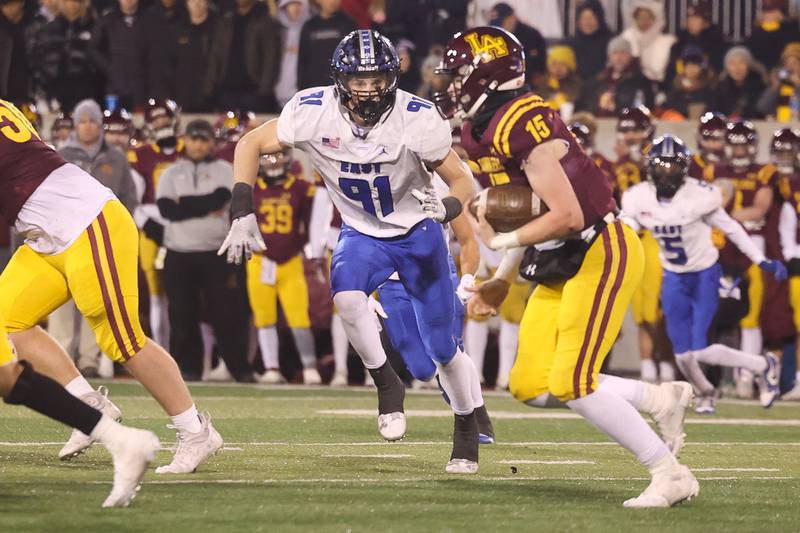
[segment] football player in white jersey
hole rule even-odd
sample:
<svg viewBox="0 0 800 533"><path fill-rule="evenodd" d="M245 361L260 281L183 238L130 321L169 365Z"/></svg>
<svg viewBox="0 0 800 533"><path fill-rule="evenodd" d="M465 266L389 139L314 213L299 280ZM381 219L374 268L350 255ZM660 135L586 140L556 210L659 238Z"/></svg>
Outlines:
<svg viewBox="0 0 800 533"><path fill-rule="evenodd" d="M404 386L386 359L375 321L368 310L368 296L396 270L411 299L426 351L435 358L443 386L456 416L452 455L445 471L453 473L476 473L478 465L478 430L474 410L475 389L481 387L469 359L458 347L453 336L454 305L447 250L439 223L447 223L461 213L462 205L474 195L473 180L452 148L450 126L438 113L433 104L398 89L399 59L391 43L376 31L360 30L348 34L339 44L330 63L335 85L302 90L287 103L280 116L245 135L236 146L234 165L236 179L231 207L233 226L219 253L228 252L228 261L239 262L254 249L264 248L253 211L252 190L260 155L294 147L305 151L324 181L333 202L345 221L332 259L331 282L334 301L350 341L372 376L378 391L379 429L385 440L398 440L404 436L406 423L403 411ZM432 187L432 169L449 184L449 195L439 200Z"/></svg>
<svg viewBox="0 0 800 533"><path fill-rule="evenodd" d="M758 376L761 404L766 408L771 406L778 394L779 362L771 353L764 357L747 353L719 344L708 345L709 331L718 307L721 271L718 251L712 241L712 227L721 230L732 243L754 263L780 280L786 278L786 268L778 261L768 260L740 225L724 211L721 191L717 187L687 176L691 159L690 152L679 138L667 134L655 140L647 155L648 180L631 187L622 196L622 209L628 222L637 229L642 228L650 230L660 245L660 257L664 272L661 297L668 335L673 345L677 364L686 378L691 382L702 402L711 407L702 412L712 413L716 390L701 370L699 363L749 369Z"/></svg>

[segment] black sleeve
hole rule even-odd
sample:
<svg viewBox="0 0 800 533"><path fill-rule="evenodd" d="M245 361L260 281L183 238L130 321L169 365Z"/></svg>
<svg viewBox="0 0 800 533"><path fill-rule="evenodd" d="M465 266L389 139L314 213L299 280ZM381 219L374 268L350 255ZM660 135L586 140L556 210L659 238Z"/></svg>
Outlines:
<svg viewBox="0 0 800 533"><path fill-rule="evenodd" d="M224 207L231 199L231 193L229 189L222 187L207 195L185 196L180 197L178 204L179 209L187 215L186 218L197 217L201 217L218 210Z"/></svg>
<svg viewBox="0 0 800 533"><path fill-rule="evenodd" d="M173 200L168 198L158 198L156 203L162 216L166 219L172 221L180 221L191 217L186 210Z"/></svg>

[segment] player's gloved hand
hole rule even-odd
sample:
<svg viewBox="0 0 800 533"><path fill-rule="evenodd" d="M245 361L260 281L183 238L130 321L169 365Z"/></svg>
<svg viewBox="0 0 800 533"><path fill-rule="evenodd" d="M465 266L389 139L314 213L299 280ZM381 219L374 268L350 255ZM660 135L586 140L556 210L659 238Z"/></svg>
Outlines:
<svg viewBox="0 0 800 533"><path fill-rule="evenodd" d="M388 314L387 314L378 300L373 295L368 296L367 305L368 309L375 318L376 323L378 328L378 331L382 331L382 325L379 317L386 319L388 318Z"/></svg>
<svg viewBox="0 0 800 533"><path fill-rule="evenodd" d="M259 229L255 213L249 213L247 215L234 219L231 225L228 235L218 251L218 255L221 255L227 251L227 263L241 264L243 255L248 261L252 256L253 251L265 251L266 247Z"/></svg>
<svg viewBox="0 0 800 533"><path fill-rule="evenodd" d="M450 196L440 199L433 188L428 187L421 191L417 189L412 189L412 195L419 201L423 211L429 217L439 223L446 223L454 219L461 213L462 207L461 203L457 198Z"/></svg>
<svg viewBox="0 0 800 533"><path fill-rule="evenodd" d="M458 286L456 290L457 297L458 297L462 304L466 304L473 294L474 293L469 290L474 288L476 284L474 276L471 274L464 274L461 278Z"/></svg>
<svg viewBox="0 0 800 533"><path fill-rule="evenodd" d="M775 260L765 260L760 263L759 266L763 271L771 273L778 282L782 281L786 279L788 274L785 266L782 262Z"/></svg>

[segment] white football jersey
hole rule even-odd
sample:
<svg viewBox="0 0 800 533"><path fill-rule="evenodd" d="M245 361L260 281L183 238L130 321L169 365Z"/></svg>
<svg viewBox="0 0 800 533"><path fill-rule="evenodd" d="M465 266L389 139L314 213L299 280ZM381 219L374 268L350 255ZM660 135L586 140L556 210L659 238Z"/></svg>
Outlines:
<svg viewBox="0 0 800 533"><path fill-rule="evenodd" d="M686 178L684 184L670 201L660 201L657 197L655 185L649 181L644 181L626 190L622 197L622 210L625 216L633 221L639 226L650 231L659 243L661 264L665 270L681 273L704 270L718 261L719 253L711 240L712 227L707 218L722 207L722 196L718 187L690 178Z"/></svg>
<svg viewBox="0 0 800 533"><path fill-rule="evenodd" d="M324 181L334 203L346 224L367 235L383 238L401 236L426 217L411 191L431 186L432 178L424 164L442 161L449 152L452 140L450 126L439 114L432 103L401 90L397 90L395 107L362 139L353 132L354 126L341 108L333 86L310 88L297 93L285 106L278 120L277 131L280 143L300 149L307 153Z"/></svg>

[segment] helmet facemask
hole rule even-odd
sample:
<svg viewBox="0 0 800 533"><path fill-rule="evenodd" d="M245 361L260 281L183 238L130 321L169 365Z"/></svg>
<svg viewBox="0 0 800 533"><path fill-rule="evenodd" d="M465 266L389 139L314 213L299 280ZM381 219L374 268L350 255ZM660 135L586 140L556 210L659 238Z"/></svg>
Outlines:
<svg viewBox="0 0 800 533"><path fill-rule="evenodd" d="M335 78L337 90L342 104L352 113L368 124L375 124L385 112L390 109L394 104L397 86L397 72L364 72L352 74L337 74Z"/></svg>
<svg viewBox="0 0 800 533"><path fill-rule="evenodd" d="M282 151L262 156L259 161L259 174L269 183L277 183L282 182L285 178L292 161L291 155L287 152Z"/></svg>
<svg viewBox="0 0 800 533"><path fill-rule="evenodd" d="M655 157L650 160L648 166L649 177L656 187L657 195L660 199L669 199L673 198L684 182L687 170L686 163L680 159L668 157Z"/></svg>
<svg viewBox="0 0 800 533"><path fill-rule="evenodd" d="M756 154L756 148L754 145L747 143L734 143L728 142L725 147L725 152L726 158L731 166L736 170L743 171L749 168L755 160Z"/></svg>

